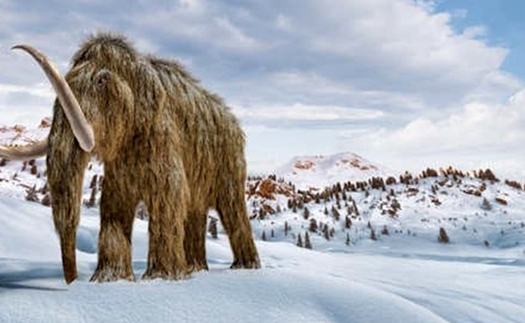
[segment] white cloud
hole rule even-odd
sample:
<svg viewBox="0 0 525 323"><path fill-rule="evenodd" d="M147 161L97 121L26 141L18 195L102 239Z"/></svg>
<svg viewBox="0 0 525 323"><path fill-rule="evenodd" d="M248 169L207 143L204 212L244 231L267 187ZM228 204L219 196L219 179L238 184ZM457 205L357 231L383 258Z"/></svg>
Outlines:
<svg viewBox="0 0 525 323"><path fill-rule="evenodd" d="M277 17L276 22L276 27L282 30L287 31L292 31L292 24L290 20L287 16L283 14L279 14Z"/></svg>
<svg viewBox="0 0 525 323"><path fill-rule="evenodd" d="M480 38L482 27L472 27L462 34L455 34L450 25L450 15L446 13L436 13L407 1L380 0L376 1L359 0L350 2L341 0L328 0L312 5L317 15L317 23L308 25L308 21L303 21L304 35L312 49L331 55L337 55L348 60L348 64L366 65L379 80L376 84L396 88L406 92L409 86L418 83L419 90L431 92L432 88L455 87L460 86L466 92L472 87L486 74L499 69L507 53L506 48L490 47ZM403 75L410 76L411 81L403 81ZM406 83L394 84L400 80Z"/></svg>
<svg viewBox="0 0 525 323"><path fill-rule="evenodd" d="M262 107L234 107L233 111L240 119L256 122L273 124L272 123L290 122L313 121L328 124L332 122L343 123L348 122L376 120L384 117L385 113L381 111L366 109L362 109L338 106L324 106L306 105L299 103L293 104L294 105Z"/></svg>
<svg viewBox="0 0 525 323"><path fill-rule="evenodd" d="M474 102L466 104L462 110L451 114L441 119L432 120L427 118L419 118L411 122L405 127L391 134L383 140L376 138L375 144L380 146L389 147L402 151L433 151L467 149L472 147L498 149L498 147L505 147L521 145L525 136L525 90L514 95L507 104L496 106L489 106L483 103Z"/></svg>
<svg viewBox="0 0 525 323"><path fill-rule="evenodd" d="M421 117L409 122L406 126L391 130L383 128L369 128L362 131L348 132L341 131L340 135L347 140L347 146L352 147L363 153L384 158L389 158L393 164L401 165L412 170L419 169L431 164L442 166L453 164L472 169L482 167L494 167L498 172L508 176L525 176L525 171L519 166L525 155L525 147L523 143L525 136L525 88L511 97L506 103L498 105L490 105L480 102L471 102L464 105L461 110L436 118Z"/></svg>
<svg viewBox="0 0 525 323"><path fill-rule="evenodd" d="M262 43L250 36L241 28L235 25L227 15L220 10L220 4L214 3L204 0L182 0L177 3L160 7L154 10L145 13L143 12L136 14L132 18L137 25L151 29L153 31L182 38L193 43L199 43L207 46L211 44L220 48L237 50L242 51L250 51L257 50L263 47Z"/></svg>

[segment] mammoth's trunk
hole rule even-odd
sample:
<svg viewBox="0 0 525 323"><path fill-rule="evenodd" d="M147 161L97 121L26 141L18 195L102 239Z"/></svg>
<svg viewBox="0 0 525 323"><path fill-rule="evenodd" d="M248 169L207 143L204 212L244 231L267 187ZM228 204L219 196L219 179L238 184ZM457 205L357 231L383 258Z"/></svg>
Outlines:
<svg viewBox="0 0 525 323"><path fill-rule="evenodd" d="M89 154L81 150L76 143L73 135L60 109L55 106L55 114L53 123L49 138L49 149L47 157L47 163L48 183L52 199L52 206L53 218L56 230L59 236L62 256L62 261L65 280L69 284L77 277L76 258L76 232L80 218L80 208L82 200L82 188L84 173L86 167L89 159Z"/></svg>

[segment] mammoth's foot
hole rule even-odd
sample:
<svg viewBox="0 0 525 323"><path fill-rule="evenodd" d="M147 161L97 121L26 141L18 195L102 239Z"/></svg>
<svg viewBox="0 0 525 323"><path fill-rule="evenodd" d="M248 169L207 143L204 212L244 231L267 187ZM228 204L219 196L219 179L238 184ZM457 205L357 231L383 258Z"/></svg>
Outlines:
<svg viewBox="0 0 525 323"><path fill-rule="evenodd" d="M143 273L142 279L158 279L173 280L177 280L186 278L189 274L190 273L186 270L171 270L151 268L148 268L144 274Z"/></svg>
<svg viewBox="0 0 525 323"><path fill-rule="evenodd" d="M98 283L107 282L111 282L121 280L135 281L135 278L131 269L125 268L112 268L108 266L103 267L99 265L90 280L92 282L100 282Z"/></svg>
<svg viewBox="0 0 525 323"><path fill-rule="evenodd" d="M193 273L193 272L197 272L203 270L209 270L208 265L206 260L195 260L193 261L189 261L188 264L188 272Z"/></svg>
<svg viewBox="0 0 525 323"><path fill-rule="evenodd" d="M257 269L261 268L260 261L258 257L254 257L256 258L248 259L244 259L242 260L237 258L235 259L230 267L232 269Z"/></svg>

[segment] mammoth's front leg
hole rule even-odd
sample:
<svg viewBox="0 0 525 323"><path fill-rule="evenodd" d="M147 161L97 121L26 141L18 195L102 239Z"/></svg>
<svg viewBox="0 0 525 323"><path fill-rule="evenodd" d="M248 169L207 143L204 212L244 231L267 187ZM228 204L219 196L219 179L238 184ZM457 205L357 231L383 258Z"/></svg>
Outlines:
<svg viewBox="0 0 525 323"><path fill-rule="evenodd" d="M68 127L60 127L60 123L54 121L53 128L49 138L50 146L47 158L48 183L52 198L52 208L53 218L56 230L59 236L61 249L63 270L65 280L69 284L77 278L76 257L76 233L80 217L80 208L82 196L82 186L85 168L89 159L89 155L77 148L72 136L59 133Z"/></svg>
<svg viewBox="0 0 525 323"><path fill-rule="evenodd" d="M184 172L173 171L174 168L163 166L154 169L162 171L149 174L146 176L150 181L146 186L149 190L146 202L149 212L149 239L148 262L146 271L142 278L149 279L161 278L166 279L180 279L185 277L188 273L184 249L184 223L187 213L188 189ZM160 170L165 167L164 171Z"/></svg>
<svg viewBox="0 0 525 323"><path fill-rule="evenodd" d="M116 182L110 172L106 171L105 179L103 183L100 210L100 216L101 220L98 247L98 262L96 270L90 281L103 282L115 281L122 279L132 281L134 280L131 257L131 240L132 228L134 217L135 203L136 199L126 193L128 190L122 186L118 187Z"/></svg>

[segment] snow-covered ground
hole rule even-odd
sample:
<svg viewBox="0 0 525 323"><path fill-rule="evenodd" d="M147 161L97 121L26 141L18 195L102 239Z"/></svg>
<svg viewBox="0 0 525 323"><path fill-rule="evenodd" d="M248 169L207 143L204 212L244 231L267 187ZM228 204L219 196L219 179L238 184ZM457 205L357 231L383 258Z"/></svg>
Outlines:
<svg viewBox="0 0 525 323"><path fill-rule="evenodd" d="M368 240L347 248L332 248L328 245L320 250L306 250L283 240L257 242L263 265L262 270L229 270L231 255L226 237L220 234L217 240L208 237L207 250L211 271L194 274L190 279L181 281L144 281L139 278L145 267L147 244L147 222L136 219L133 242L134 270L139 281L96 284L87 282L96 265L96 246L98 226L98 210L84 208L78 238L79 279L69 286L65 285L62 276L59 245L52 223L50 208L8 196L0 196L0 322L489 322L522 322L525 317L525 256L523 246L490 249L456 243L445 245L415 237L395 236L375 242Z"/></svg>
<svg viewBox="0 0 525 323"><path fill-rule="evenodd" d="M65 285L62 278L58 241L54 233L49 209L38 204L23 202L11 197L0 197L0 287L0 322L175 322L446 322L522 322L525 315L525 265L523 248L484 251L472 250L458 246L407 244L402 250L391 252L388 244L352 248L344 252L312 251L284 242L257 242L263 263L263 270L228 270L231 257L226 237L219 234L219 240L208 239L208 257L211 267L210 271L197 274L184 281L147 281L95 284L87 282L96 262L97 211L84 209L79 235L79 279L69 287ZM138 278L145 267L147 239L147 223L137 219L134 232L134 272Z"/></svg>

